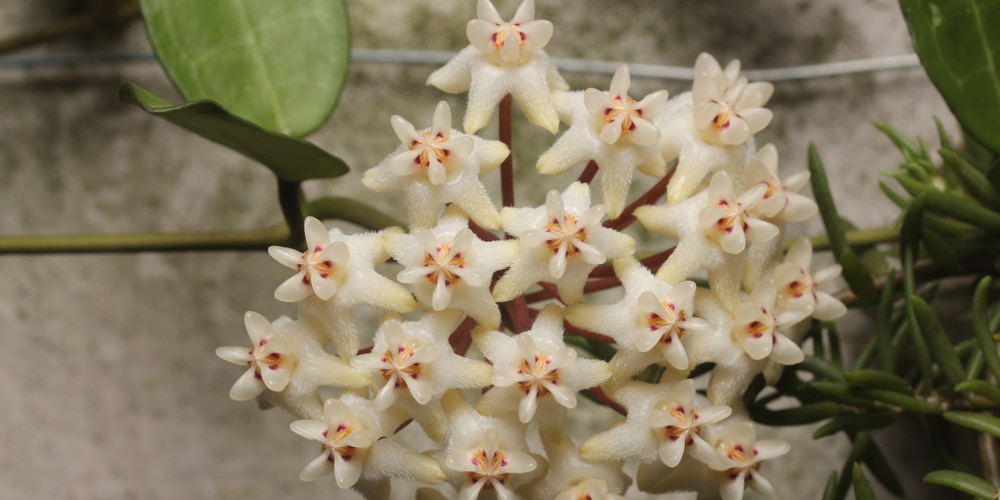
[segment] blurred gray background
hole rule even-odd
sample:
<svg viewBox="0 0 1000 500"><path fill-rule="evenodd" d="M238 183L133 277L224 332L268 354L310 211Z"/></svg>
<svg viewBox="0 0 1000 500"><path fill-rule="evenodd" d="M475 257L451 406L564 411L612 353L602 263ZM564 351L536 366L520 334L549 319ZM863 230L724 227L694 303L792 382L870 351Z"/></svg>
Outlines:
<svg viewBox="0 0 1000 500"><path fill-rule="evenodd" d="M297 472L316 455L317 447L288 431L289 415L228 400L228 389L242 371L214 357L215 347L246 343L242 314L252 309L272 318L295 310L272 299L273 290L288 274L263 252L166 253L0 257L0 498L182 498L357 498L338 490L332 478L302 484ZM0 235L256 229L280 221L275 183L264 167L117 101L117 86L126 79L177 102L179 98L155 61L34 67L0 65ZM893 0L783 0L694 2L681 0L537 0L537 17L554 21L556 33L546 50L553 56L691 66L699 52L708 51L724 62L739 57L745 69L763 69L912 53L899 5ZM898 213L877 188L878 170L896 168L900 155L870 122L889 121L908 136L921 135L937 145L933 116L955 131L954 120L921 69L916 68L779 83L770 105L776 117L757 139L777 143L783 176L805 167L807 143L815 142L826 163L841 212L862 229L889 224ZM329 122L310 139L346 160L354 170L346 177L306 185L309 195L361 193L359 176L397 146L388 118L399 113L419 127L427 126L437 100L448 99L459 124L463 97L447 96L422 84L434 66L363 63L354 65L341 104ZM354 48L458 50L466 45L464 25L476 14L474 0L349 1ZM811 428L776 433L794 443L793 451L763 469L785 498L816 498L831 471L840 467L847 447L839 436L811 443ZM150 50L140 21L117 30L40 45L11 55L22 56ZM66 0L1 0L0 40L72 15L82 2ZM529 176L533 158L555 139L518 120L517 161ZM690 83L633 78L633 97L664 88L674 96L688 89ZM607 88L611 75L563 73L573 88ZM613 417L601 408L576 423L582 429L602 430ZM815 219L793 231L819 235L822 225ZM517 1L497 0L502 17L511 17ZM540 190L535 186L517 194L541 204ZM387 210L398 210L388 196L372 195ZM897 469L912 480L923 475L918 468ZM480 133L494 138L494 127Z"/></svg>

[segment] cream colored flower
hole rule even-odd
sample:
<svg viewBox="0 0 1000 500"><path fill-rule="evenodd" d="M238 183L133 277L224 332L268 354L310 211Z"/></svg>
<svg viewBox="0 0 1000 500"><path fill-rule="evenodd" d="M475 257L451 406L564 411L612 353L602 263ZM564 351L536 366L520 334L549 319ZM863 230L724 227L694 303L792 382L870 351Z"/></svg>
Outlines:
<svg viewBox="0 0 1000 500"><path fill-rule="evenodd" d="M780 332L807 317L808 312L790 309L779 312L775 310L776 291L774 283L770 281L763 281L757 284L748 301L740 304L735 311L732 334L734 341L741 346L750 358L757 360L768 358L779 364L788 365L800 362L805 358L801 348Z"/></svg>
<svg viewBox="0 0 1000 500"><path fill-rule="evenodd" d="M601 384L612 375L606 363L598 360L578 359L576 350L566 346L563 340L562 315L559 306L551 304L544 308L536 319L531 329L512 337L497 331L477 331L473 338L477 346L493 366L492 383L494 387L483 396L478 407L481 412L492 415L505 413L516 407L519 420L523 423L531 421L541 407L546 418L539 423L543 428L556 425L563 420L556 415L564 415L564 410L554 414L552 402L564 408L575 408L577 403L576 393L581 390Z"/></svg>
<svg viewBox="0 0 1000 500"><path fill-rule="evenodd" d="M637 382L631 382L614 391L611 396L629 410L625 422L617 425L609 430L591 437L581 447L581 457L588 460L617 461L635 458L645 462L659 461L671 467L678 465L686 451L702 461L714 459L711 447L701 436L702 427L716 424L730 415L731 409L726 406L701 407L695 403L696 394L694 380L683 379L679 381L665 380L656 385Z"/></svg>
<svg viewBox="0 0 1000 500"><path fill-rule="evenodd" d="M773 91L773 86L765 82L747 83L745 78L739 76L739 61L731 61L724 70L710 55L702 53L695 62L695 80L692 92L682 94L669 101L660 120L657 124L661 131L660 151L666 161L677 159L678 163L667 189L667 204L679 203L701 189L703 181L716 171L726 170L738 185L742 185L745 167L755 150L752 134L770 122L771 111L755 106L763 106Z"/></svg>
<svg viewBox="0 0 1000 500"><path fill-rule="evenodd" d="M458 500L471 500L478 497L482 491L492 491L498 499L511 500L518 498L515 492L520 486L534 479L537 473L543 473L547 465L544 458L527 453L524 425L508 419L483 416L472 409L462 395L456 391L450 391L443 397L443 404L449 420L448 446L441 452L434 455L440 456L449 481L458 491Z"/></svg>
<svg viewBox="0 0 1000 500"><path fill-rule="evenodd" d="M281 264L297 271L295 275L289 278L277 288L274 295L276 299L285 302L298 302L314 294L322 300L329 300L337 293L341 281L345 279L350 261L350 253L346 244L341 241L333 242L327 229L322 222L313 217L307 217L304 223L304 229L306 240L306 249L303 253L288 247L274 246L268 247L268 253Z"/></svg>
<svg viewBox="0 0 1000 500"><path fill-rule="evenodd" d="M728 253L735 254L743 252L748 242L764 242L776 237L779 233L778 227L754 217L750 212L762 199L767 189L767 184L758 184L748 189L738 197L734 196L732 183L725 171L714 174L709 187L709 205L701 210L698 216L703 229L710 238L717 241L721 248Z"/></svg>
<svg viewBox="0 0 1000 500"><path fill-rule="evenodd" d="M321 443L321 453L301 470L300 480L312 481L332 472L339 487L345 489L357 486L359 482L373 483L389 477L401 477L436 484L445 480L445 475L436 461L426 456L413 452L394 441L390 436L405 419L405 415L374 411L370 401L346 392L340 399L329 399L324 402L323 420L296 420L290 424L291 430L302 437Z"/></svg>
<svg viewBox="0 0 1000 500"><path fill-rule="evenodd" d="M552 90L567 90L568 86L556 70L548 55L542 49L551 38L553 29L551 22L534 19L534 0L524 0L511 20L505 23L489 0L479 0L477 6L478 19L468 22L467 35L471 43L447 64L430 75L426 83L449 93L469 92L469 100L463 126L466 132L471 134L487 125L501 99L508 94L512 95L525 113L529 121L554 133L558 130L559 121L551 96Z"/></svg>
<svg viewBox="0 0 1000 500"><path fill-rule="evenodd" d="M745 489L749 488L769 498L777 498L777 492L771 484L759 471L761 462L783 455L790 450L790 445L784 441L774 440L757 440L754 425L748 421L733 424L715 444L718 459L709 467L722 473L719 492L724 500L742 500Z"/></svg>
<svg viewBox="0 0 1000 500"><path fill-rule="evenodd" d="M462 208L471 218L484 227L495 229L497 225L497 212L479 176L497 167L509 155L509 149L501 142L487 140L452 130L450 109L446 102L441 101L436 108L431 127L418 132L408 121L399 116L392 116L391 123L402 144L396 151L365 173L362 184L376 192L405 191L410 209L410 221L413 226L432 227L437 220L439 207L451 202Z"/></svg>
<svg viewBox="0 0 1000 500"><path fill-rule="evenodd" d="M651 175L664 175L666 164L658 149L660 132L652 122L666 101L667 91L656 91L637 102L628 95L630 80L627 65L621 65L614 75L608 93L589 88L585 92L562 93L555 96L560 115L571 116L570 127L551 148L539 158L536 168L543 174L558 174L580 163L594 160L602 171L602 201L612 218L618 217L623 210L633 174L636 169Z"/></svg>
<svg viewBox="0 0 1000 500"><path fill-rule="evenodd" d="M216 350L217 357L234 364L250 367L234 384L230 392L230 397L238 402L252 399L264 392L265 388L277 392L284 390L298 364L297 352L300 348L294 336L276 333L270 321L258 313L249 311L244 316L246 329L251 341L251 348L230 346L220 347Z"/></svg>
<svg viewBox="0 0 1000 500"><path fill-rule="evenodd" d="M375 395L373 400L376 410L382 411L394 406L405 409L435 441L444 438L444 414L439 400L450 389L482 388L489 384L492 370L489 364L456 354L447 340L463 316L460 311L429 312L418 320L401 322L396 319L387 319L376 332L372 352L354 357L350 362L354 368L372 373Z"/></svg>
<svg viewBox="0 0 1000 500"><path fill-rule="evenodd" d="M758 151L748 167L745 185L748 189L758 184L762 183L768 186L760 202L750 210L751 214L768 220L780 220L788 222L801 222L814 215L818 210L816 203L812 200L796 192L808 182L810 175L808 171L802 171L790 176L783 181L777 177L778 165L778 158L777 151L774 145L769 143L765 145Z"/></svg>
<svg viewBox="0 0 1000 500"><path fill-rule="evenodd" d="M419 302L436 311L455 309L464 311L485 328L498 328L500 321L500 312L490 290L491 281L494 273L511 265L518 256L518 243L513 240L505 240L485 242L476 237L468 227L468 220L464 215L451 208L433 229L414 228L411 235L396 233L387 234L385 240L389 252L405 269L397 274L398 281L412 285Z"/></svg>
<svg viewBox="0 0 1000 500"><path fill-rule="evenodd" d="M290 248L273 246L268 249L270 255L280 263L298 271L275 291L275 298L284 301L299 301L301 319L311 324L316 331L326 332L336 349L337 354L346 359L355 355L359 347L359 336L353 316L353 306L364 304L398 312L408 312L416 309L416 302L406 288L378 273L374 267L388 260L389 255L382 245L382 237L386 232L400 231L399 228L391 228L379 233L368 233L345 235L338 229L327 230L321 221L313 217L306 217L305 230L308 248L304 253Z"/></svg>
<svg viewBox="0 0 1000 500"><path fill-rule="evenodd" d="M846 314L847 310L843 303L819 288L841 274L841 266L836 264L810 274L812 255L812 246L809 238L803 238L795 243L785 256L785 261L774 269L774 280L777 291L776 307L779 311L788 310L804 311L815 318L824 321L834 320Z"/></svg>
<svg viewBox="0 0 1000 500"><path fill-rule="evenodd" d="M672 286L658 279L638 261L631 257L614 260L614 269L626 292L619 302L609 305L574 304L564 311L566 319L575 326L613 338L618 348L610 363L616 381L626 380L651 364L664 362L680 371L692 368L684 345L690 341L689 334L696 335L714 330L714 326L695 315L694 304L695 284L687 280Z"/></svg>
<svg viewBox="0 0 1000 500"><path fill-rule="evenodd" d="M603 205L590 206L590 186L576 181L561 194L554 190L549 192L544 206L533 208L504 208L501 212L501 225L506 232L518 238L520 242L520 256L497 283L493 292L495 300L502 302L513 299L541 280L556 283L562 301L568 304L578 302L582 296L583 287L590 272L609 258L620 258L634 253L634 240L626 235L604 227L600 223L604 213Z"/></svg>
<svg viewBox="0 0 1000 500"><path fill-rule="evenodd" d="M773 86L766 82L748 83L746 78L737 76L739 72L739 62L730 63L724 71L715 59L707 53L701 53L696 61L695 68L695 78L692 88L692 97L695 108L695 121L702 138L707 143L732 146L744 143L749 137L766 127L773 115L771 111L761 107L768 101L773 92Z"/></svg>

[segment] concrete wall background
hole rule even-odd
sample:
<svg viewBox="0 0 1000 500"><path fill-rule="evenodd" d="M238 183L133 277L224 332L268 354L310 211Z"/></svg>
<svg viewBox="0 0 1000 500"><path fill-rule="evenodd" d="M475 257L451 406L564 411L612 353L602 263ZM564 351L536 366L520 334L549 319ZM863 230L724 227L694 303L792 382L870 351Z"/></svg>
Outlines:
<svg viewBox="0 0 1000 500"><path fill-rule="evenodd" d="M226 394L240 370L214 357L215 347L245 343L242 315L249 308L271 317L295 311L271 299L273 290L287 274L264 253L213 253L64 256L0 256L0 489L3 498L344 498L331 479L303 484L297 471L314 456L316 447L288 431L289 416L230 401ZM35 69L0 69L0 234L102 233L260 228L280 220L273 179L248 160L116 101L118 83L130 79L158 94L178 99L157 65L137 64ZM764 68L910 53L905 24L894 0L786 0L691 2L682 0L538 1L537 15L555 22L556 33L547 50L551 55L690 66L699 52L710 51L722 61L740 57L745 68ZM936 144L932 116L940 116L951 131L956 125L920 68L883 73L779 84L770 106L776 118L758 139L777 143L784 173L804 168L806 144L813 140L824 157L841 211L861 228L872 228L890 222L897 212L878 190L876 171L897 166L899 154L869 123L887 120L909 136L920 134ZM462 101L422 86L432 67L361 64L352 67L350 81L333 119L311 139L348 161L354 170L348 177L307 185L310 195L360 192L359 175L397 145L388 118L397 113L418 124L428 123L436 101L449 98L457 121ZM464 24L475 11L472 0L350 1L355 47L457 50L465 45ZM815 498L831 470L840 467L845 446L837 437L814 443L806 429L781 434L796 443L792 453L764 467L786 498ZM69 1L0 1L0 39L63 15ZM138 22L123 32L41 46L27 53L149 49ZM554 140L521 124L517 160L530 168L531 158ZM666 87L675 96L689 84L634 79L633 96ZM606 88L611 76L566 74L573 88ZM496 1L501 14L509 18L516 1ZM800 230L814 235L822 230L816 219ZM920 470L897 470L919 479ZM518 194L541 200L537 191Z"/></svg>

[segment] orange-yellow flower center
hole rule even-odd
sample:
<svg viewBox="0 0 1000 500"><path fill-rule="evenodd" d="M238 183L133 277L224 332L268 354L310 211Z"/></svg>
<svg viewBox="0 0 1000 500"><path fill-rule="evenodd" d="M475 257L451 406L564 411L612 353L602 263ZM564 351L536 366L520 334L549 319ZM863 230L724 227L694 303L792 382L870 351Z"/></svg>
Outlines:
<svg viewBox="0 0 1000 500"><path fill-rule="evenodd" d="M333 261L329 260L320 260L320 256L325 248L324 246L316 246L311 252L307 252L303 257L302 262L297 265L297 271L301 271L304 267L308 267L308 272L304 273L303 277L303 281L306 285L311 283L311 274L315 274L321 278L326 279L333 275L335 268Z"/></svg>
<svg viewBox="0 0 1000 500"><path fill-rule="evenodd" d="M432 268L432 270L426 277L430 283L436 285L439 279L443 276L446 286L450 286L457 282L460 278L453 270L453 268L464 268L465 264L464 256L460 251L450 256L451 246L444 244L436 247L436 254L432 253L426 253L423 262L423 266Z"/></svg>
<svg viewBox="0 0 1000 500"><path fill-rule="evenodd" d="M332 439L329 435L330 431L328 428L322 435L326 438L326 442L322 444L322 450L329 453L331 450L346 461L351 460L357 452L356 448L352 446L339 444L346 438L353 433L353 429L347 424L340 424L337 428ZM333 460L333 453L328 454L328 460Z"/></svg>
<svg viewBox="0 0 1000 500"><path fill-rule="evenodd" d="M680 340L685 333L685 329L679 326L678 323L682 322L687 318L685 313L682 309L679 313L675 311L676 305L667 301L662 301L663 315L656 312L651 312L647 321L650 332L662 329L666 329L659 341L667 344L672 343L675 337Z"/></svg>
<svg viewBox="0 0 1000 500"><path fill-rule="evenodd" d="M449 139L445 134L438 132L432 136L430 131L420 132L422 139L413 140L409 146L409 150L420 150L419 155L414 159L414 163L424 170L428 169L430 161L430 155L434 156L438 163L445 164L450 156L450 151L442 146Z"/></svg>
<svg viewBox="0 0 1000 500"><path fill-rule="evenodd" d="M760 309L764 314L764 318L761 320L754 320L747 324L746 331L747 334L755 338L759 338L767 334L771 334L773 329L773 321L765 309Z"/></svg>
<svg viewBox="0 0 1000 500"><path fill-rule="evenodd" d="M606 124L612 123L620 117L622 117L621 130L623 134L627 134L635 130L636 126L633 120L633 114L638 118L643 117L643 110L634 108L636 101L632 98L628 96L624 96L624 101L622 96L613 96L612 100L619 104L613 107L609 107L604 110L604 120Z"/></svg>
<svg viewBox="0 0 1000 500"><path fill-rule="evenodd" d="M577 228L577 218L571 215L566 214L562 223L557 217L553 217L545 230L553 236L546 241L546 245L550 252L554 254L558 253L561 246L566 245L566 256L575 256L579 251L575 245L576 242L587 243L587 229L584 227Z"/></svg>
<svg viewBox="0 0 1000 500"><path fill-rule="evenodd" d="M716 222L717 230L724 233L730 233L738 223L745 232L749 228L748 224L743 220L742 213L739 208L739 204L735 207L725 200L720 200L717 205L730 211L729 215L719 218Z"/></svg>
<svg viewBox="0 0 1000 500"><path fill-rule="evenodd" d="M517 374L526 375L529 377L517 383L518 386L524 394L529 394L532 388L535 388L537 397L542 397L548 395L549 391L544 384L546 382L557 385L559 380L559 371L556 369L550 369L551 360L548 356L537 354L533 358L533 363L526 359L522 359L519 365Z"/></svg>
<svg viewBox="0 0 1000 500"><path fill-rule="evenodd" d="M272 370L276 370L280 369L284 361L280 353L274 353L264 354L265 348L268 343L268 339L263 337L255 348L251 349L250 354L254 359L247 363L251 366L255 368L255 377L259 379L262 378L261 373L262 366Z"/></svg>
<svg viewBox="0 0 1000 500"><path fill-rule="evenodd" d="M410 359L413 355L415 351L412 347L401 345L394 352L391 348L386 350L381 362L387 363L389 367L380 370L384 380L387 381L391 379L395 376L395 387L400 388L407 388L407 386L404 375L408 376L414 379L419 378L422 369L420 362L410 362Z"/></svg>
<svg viewBox="0 0 1000 500"><path fill-rule="evenodd" d="M513 33L517 40L519 47L523 47L527 36L517 28L519 24L506 24L498 24L498 30L491 36L491 41L497 51L502 50L509 34Z"/></svg>
<svg viewBox="0 0 1000 500"><path fill-rule="evenodd" d="M723 101L711 101L714 102L720 106L721 110L712 120L712 126L717 131L721 131L727 129L730 125L731 115L735 114L731 106L727 103Z"/></svg>
<svg viewBox="0 0 1000 500"><path fill-rule="evenodd" d="M479 448L474 454L471 460L472 464L478 468L478 471L471 471L467 473L470 480L474 483L486 478L492 478L502 484L510 477L511 473L504 473L499 471L509 463L501 450L497 450L492 453L488 453L485 449ZM484 485L483 489L493 489L493 485L492 481L487 481Z"/></svg>

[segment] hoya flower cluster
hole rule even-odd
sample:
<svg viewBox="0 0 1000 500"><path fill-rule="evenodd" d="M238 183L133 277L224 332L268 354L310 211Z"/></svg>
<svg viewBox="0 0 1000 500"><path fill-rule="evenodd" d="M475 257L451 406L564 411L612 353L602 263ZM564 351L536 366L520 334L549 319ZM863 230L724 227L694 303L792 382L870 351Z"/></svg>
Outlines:
<svg viewBox="0 0 1000 500"><path fill-rule="evenodd" d="M753 135L769 124L771 85L740 77L738 62L722 67L707 53L698 57L693 90L669 99L666 91L631 97L628 68L623 64L605 89L569 90L543 49L554 33L550 22L534 19L534 1L524 0L511 20L505 22L488 0L478 1L478 17L466 27L470 45L427 80L445 92L469 92L463 130L452 129L449 105L438 103L431 122L420 129L398 115L386 120L402 144L364 175L363 184L375 192L404 192L409 205L409 227L346 235L311 217L305 221L306 250L272 247L269 254L294 273L274 291L277 300L298 303L298 317L270 321L251 311L245 317L251 346L218 348L220 358L248 368L232 387L231 398L281 406L299 419L291 424L292 432L319 444L318 455L301 470L303 481L332 474L339 488L352 488L371 499L387 498L392 478L422 482L421 498L579 499L621 498L632 484L646 492L695 491L734 500L749 488L773 497L777 489L764 477L760 462L789 452L788 443L760 438L740 399L754 375L804 359L796 340L810 316L828 321L844 313L844 306L817 287L838 275L840 269L810 270L812 250L806 239L782 254L784 223L801 221L816 213L816 204L795 192L808 180L805 172L779 179L775 147L754 147ZM578 181L527 204L498 208L480 175L499 167L511 152L508 144L475 136L509 94L533 124L554 133L567 126L535 165L542 175L588 166L602 175L599 189ZM572 436L566 420L584 394L619 410L624 420L593 436ZM627 229L634 222L678 242L657 254L640 256ZM418 426L438 447L412 450L395 437L406 426ZM661 181L637 202L626 199L636 171ZM361 304L385 311L375 332L358 325L353 312ZM621 286L616 303L594 299L590 291ZM627 460L640 463L635 479L622 472ZM604 342L603 360L582 347ZM712 364L708 377L691 378L694 369ZM388 275L383 264L391 259L402 268ZM700 288L690 278L708 276Z"/></svg>

